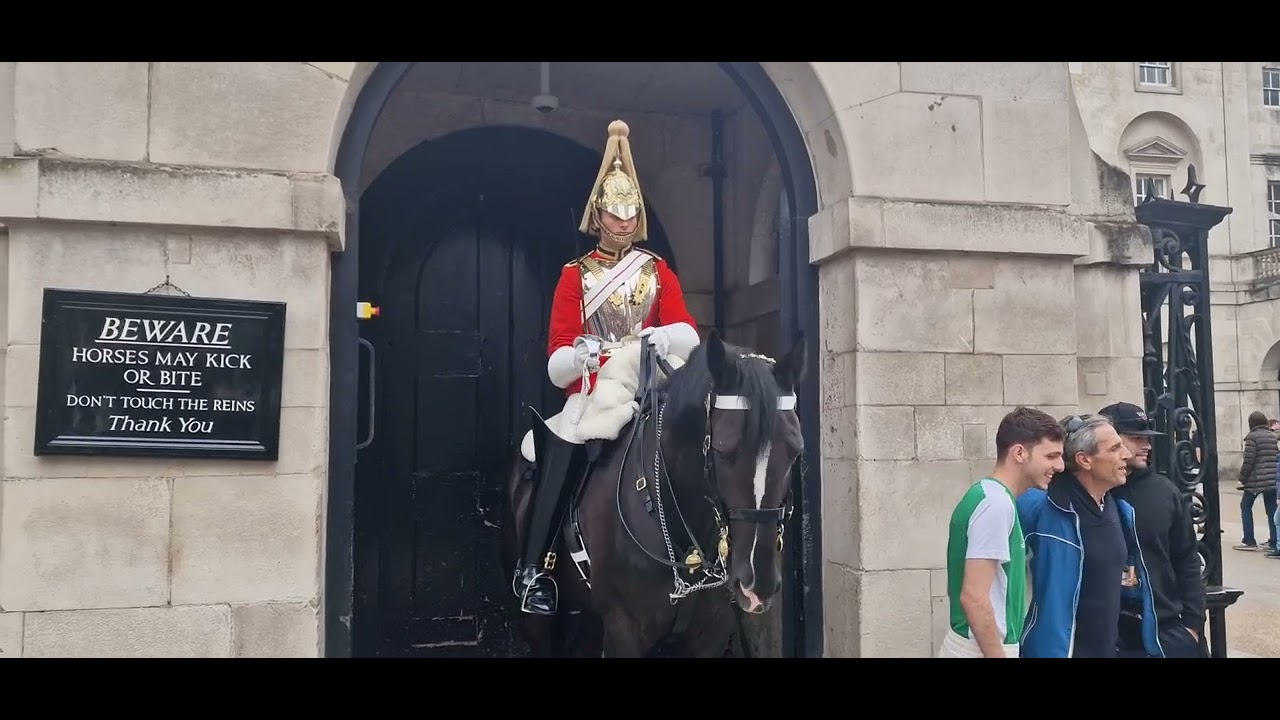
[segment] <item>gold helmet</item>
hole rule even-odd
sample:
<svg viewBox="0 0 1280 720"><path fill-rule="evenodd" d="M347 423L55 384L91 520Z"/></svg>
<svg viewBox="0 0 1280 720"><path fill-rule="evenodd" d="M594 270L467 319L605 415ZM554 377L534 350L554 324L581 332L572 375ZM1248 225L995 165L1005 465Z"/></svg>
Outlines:
<svg viewBox="0 0 1280 720"><path fill-rule="evenodd" d="M636 229L630 237L618 239L638 242L647 239L647 220L641 191L628 140L629 126L621 120L614 120L608 127L609 134L598 175L587 202L579 230L588 234L599 234L603 230L598 221L597 211L604 210L624 220L639 216Z"/></svg>

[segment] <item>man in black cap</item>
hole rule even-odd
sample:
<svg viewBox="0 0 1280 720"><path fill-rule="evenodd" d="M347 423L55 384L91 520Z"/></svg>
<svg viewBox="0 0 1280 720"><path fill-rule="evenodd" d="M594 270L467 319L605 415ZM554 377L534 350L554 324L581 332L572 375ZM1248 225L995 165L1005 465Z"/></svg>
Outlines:
<svg viewBox="0 0 1280 720"><path fill-rule="evenodd" d="M1165 657L1205 657L1203 635L1205 608L1205 594L1190 502L1173 481L1150 466L1151 437L1163 434L1154 430L1146 412L1136 405L1120 402L1105 407L1099 413L1109 418L1131 453L1127 483L1110 491L1135 509L1137 535L1150 580L1159 641ZM1146 657L1141 632L1143 607L1124 607L1120 617L1119 657Z"/></svg>

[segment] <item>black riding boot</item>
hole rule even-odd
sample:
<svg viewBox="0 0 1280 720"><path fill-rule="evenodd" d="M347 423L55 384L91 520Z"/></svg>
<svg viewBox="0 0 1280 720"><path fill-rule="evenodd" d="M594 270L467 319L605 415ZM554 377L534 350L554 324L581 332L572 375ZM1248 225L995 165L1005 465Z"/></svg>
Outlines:
<svg viewBox="0 0 1280 720"><path fill-rule="evenodd" d="M534 419L534 431L536 459L536 487L521 560L515 571L512 590L521 601L521 610L526 613L552 615L556 613L558 604L558 591L550 573L555 568L556 556L552 550L555 540L554 533L562 514L566 488L582 476L586 455L583 446L567 442L549 430L539 417Z"/></svg>

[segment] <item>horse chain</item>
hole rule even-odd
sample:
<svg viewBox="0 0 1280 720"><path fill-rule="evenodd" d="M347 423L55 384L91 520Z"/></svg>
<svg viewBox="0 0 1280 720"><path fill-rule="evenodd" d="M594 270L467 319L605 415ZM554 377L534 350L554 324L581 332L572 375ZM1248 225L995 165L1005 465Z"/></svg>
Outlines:
<svg viewBox="0 0 1280 720"><path fill-rule="evenodd" d="M656 501L660 526L669 560L677 562L674 552L665 516L662 494L661 477L661 459L660 446L665 408L665 403L658 411L655 453L654 458L654 481Z"/></svg>
<svg viewBox="0 0 1280 720"><path fill-rule="evenodd" d="M727 575L721 559L717 556L717 567L711 567L704 561L702 568L703 578L693 585L682 579L676 567L672 567L674 591L668 595L673 604L697 591L719 587L727 583ZM673 563L678 563L671 540L665 516L662 494L661 475L661 442L663 421L665 408L665 403L658 411L655 454L654 459L654 486L659 522L669 559Z"/></svg>

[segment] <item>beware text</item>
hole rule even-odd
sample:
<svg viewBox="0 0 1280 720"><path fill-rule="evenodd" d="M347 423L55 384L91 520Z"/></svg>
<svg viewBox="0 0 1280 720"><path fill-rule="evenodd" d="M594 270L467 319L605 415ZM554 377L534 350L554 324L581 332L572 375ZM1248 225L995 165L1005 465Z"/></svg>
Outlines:
<svg viewBox="0 0 1280 720"><path fill-rule="evenodd" d="M254 369L253 354L233 351L234 323L152 319L110 316L105 318L93 345L69 348L73 364L118 366L121 379L129 389L122 393L102 394L66 393L66 407L102 408L108 411L109 431L153 434L174 432L207 435L214 434L218 415L228 413L253 413L257 407L254 400L200 396L210 371L241 371ZM146 413L145 417L133 415L130 411Z"/></svg>

